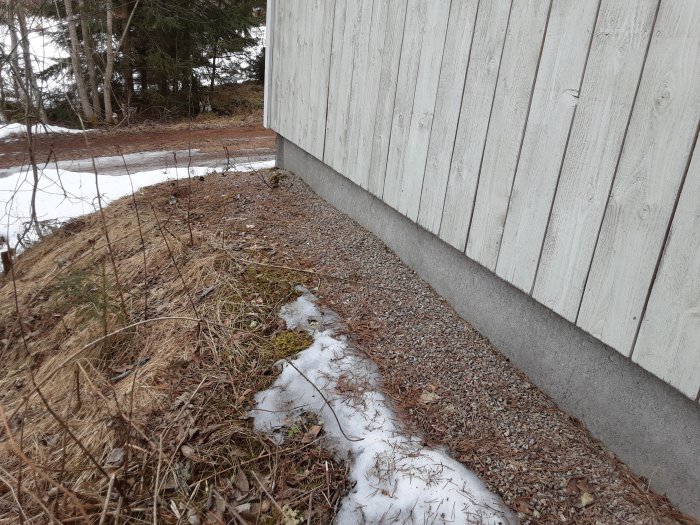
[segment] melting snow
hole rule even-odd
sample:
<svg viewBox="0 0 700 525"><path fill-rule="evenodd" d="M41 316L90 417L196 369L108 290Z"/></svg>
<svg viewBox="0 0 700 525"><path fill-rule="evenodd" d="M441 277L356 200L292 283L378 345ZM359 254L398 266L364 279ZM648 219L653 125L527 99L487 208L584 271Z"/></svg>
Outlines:
<svg viewBox="0 0 700 525"><path fill-rule="evenodd" d="M39 169L39 190L37 194L37 211L39 221L51 223L61 222L98 210L98 204L94 173L74 172L58 169ZM22 232L25 224L30 216L30 209L33 174L26 166L22 171L0 179L0 233L13 243L18 233ZM169 180L187 179L187 167L162 169L133 173L131 177L134 191L147 186ZM130 194L132 187L128 177L122 176L98 175L98 182L103 205L109 202ZM275 161L252 163L241 163L227 170L239 172L274 167ZM197 177L217 170L213 167L190 167L190 176Z"/></svg>
<svg viewBox="0 0 700 525"><path fill-rule="evenodd" d="M372 362L352 351L343 337L334 336L337 319L333 313L319 308L315 297L300 287L304 295L282 309L281 316L290 328L305 329L315 338L312 346L299 354L292 362L297 369L283 361L281 374L270 389L256 394L255 428L270 433L282 440L284 426L305 412L317 413L323 420L328 442L340 458L349 456L352 463L350 474L355 486L343 500L335 521L337 525L396 523L442 524L514 524L518 521L497 496L488 491L476 475L442 451L425 447L419 437L405 436L383 394L378 391L380 377ZM340 381L343 386L341 393L337 387Z"/></svg>
<svg viewBox="0 0 700 525"><path fill-rule="evenodd" d="M0 139L17 138L26 134L26 125L19 123L0 124ZM80 129L73 129L49 125L37 124L33 126L33 131L35 134L56 133L63 133L70 134L81 133L84 131Z"/></svg>

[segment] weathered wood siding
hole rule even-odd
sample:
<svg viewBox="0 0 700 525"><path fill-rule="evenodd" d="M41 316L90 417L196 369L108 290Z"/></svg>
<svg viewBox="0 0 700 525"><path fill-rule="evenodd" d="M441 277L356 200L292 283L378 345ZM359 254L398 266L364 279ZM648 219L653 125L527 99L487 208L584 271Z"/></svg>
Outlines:
<svg viewBox="0 0 700 525"><path fill-rule="evenodd" d="M696 0L488 0L269 0L266 123L279 133L507 281L697 401L700 394L700 154L697 142L700 119L700 2Z"/></svg>

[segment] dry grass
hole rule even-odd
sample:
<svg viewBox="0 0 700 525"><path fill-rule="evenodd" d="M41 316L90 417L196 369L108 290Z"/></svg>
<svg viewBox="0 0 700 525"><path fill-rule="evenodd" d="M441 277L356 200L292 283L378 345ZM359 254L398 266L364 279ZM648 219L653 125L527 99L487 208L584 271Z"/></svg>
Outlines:
<svg viewBox="0 0 700 525"><path fill-rule="evenodd" d="M294 298L294 286L310 278L292 270L244 264L227 250L245 224L230 222L228 196L211 188L222 175L211 175L205 183L181 181L178 188L166 183L105 207L104 218L97 214L73 221L19 257L13 276L0 283L0 383L2 432L0 439L0 523L293 523L328 523L346 486L345 466L334 461L320 446L319 439L303 440L305 420L294 423L301 430L280 446L252 431L248 415L255 392L267 388L274 378L273 365L282 358L303 349L309 342L307 334L287 331L277 315L280 306ZM265 263L263 248L245 255ZM167 204L173 192L179 196L177 205Z"/></svg>

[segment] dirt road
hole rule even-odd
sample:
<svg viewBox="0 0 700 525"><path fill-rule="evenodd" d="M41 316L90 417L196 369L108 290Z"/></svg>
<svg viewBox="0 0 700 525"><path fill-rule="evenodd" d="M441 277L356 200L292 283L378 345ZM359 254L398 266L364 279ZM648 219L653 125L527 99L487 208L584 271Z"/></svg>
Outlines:
<svg viewBox="0 0 700 525"><path fill-rule="evenodd" d="M53 151L60 168L75 171L91 171L91 157L100 158L97 169L106 174L117 174L122 163L119 153L120 149L126 155L130 169L142 170L170 165L174 162L172 152L177 152L178 161L186 165L191 151L193 164L204 166L225 164L228 155L232 162L266 160L273 157L275 149L274 132L263 128L258 119L218 118L202 122L184 122L169 124L154 123L125 128L91 130L85 134L66 134L40 135L36 137L36 157L41 165L45 164ZM29 157L26 139L19 137L0 143L0 176L4 176L27 164ZM55 163L52 156L51 167Z"/></svg>

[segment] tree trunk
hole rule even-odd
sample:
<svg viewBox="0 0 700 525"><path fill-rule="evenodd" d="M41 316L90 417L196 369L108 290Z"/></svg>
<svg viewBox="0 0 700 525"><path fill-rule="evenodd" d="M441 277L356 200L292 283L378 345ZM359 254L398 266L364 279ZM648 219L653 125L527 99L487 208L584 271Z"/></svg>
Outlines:
<svg viewBox="0 0 700 525"><path fill-rule="evenodd" d="M134 52L134 45L132 36L129 29L133 14L123 23L122 34L120 45L116 49L123 48L122 59L123 66L122 73L124 80L124 91L125 105L130 106L134 91L134 66L133 62ZM125 13L129 12L129 8L131 4L131 0L123 0L122 4L122 8ZM135 3L134 10L138 7Z"/></svg>
<svg viewBox="0 0 700 525"><path fill-rule="evenodd" d="M213 48L213 54L212 69L210 83L210 90L213 90L215 86L216 73L217 67L218 42L218 37L213 37L215 38ZM222 5L222 0L218 0L218 8L221 9Z"/></svg>
<svg viewBox="0 0 700 525"><path fill-rule="evenodd" d="M98 119L101 111L100 98L97 83L97 74L94 58L94 48L88 18L86 13L84 0L78 0L82 36L83 48L86 60L88 71L88 78L93 109Z"/></svg>
<svg viewBox="0 0 700 525"><path fill-rule="evenodd" d="M106 64L104 76L104 95L105 119L107 123L112 123L112 88L111 84L114 65L113 30L113 23L112 0L106 0Z"/></svg>
<svg viewBox="0 0 700 525"><path fill-rule="evenodd" d="M84 80L80 60L77 31L73 10L72 0L64 0L67 22L71 43L71 59L75 81L82 110L84 117L90 122L95 122L95 114L90 102L87 91L87 87Z"/></svg>
<svg viewBox="0 0 700 525"><path fill-rule="evenodd" d="M6 0L7 21L10 38L10 66L13 72L12 79L16 97L25 108L27 104L27 94L23 85L21 72L19 66L19 57L18 53L19 47L19 41L17 33L17 26L15 18L14 2L11 0Z"/></svg>
<svg viewBox="0 0 700 525"><path fill-rule="evenodd" d="M6 124L8 121L7 117L5 113L6 101L5 91L4 87L4 83L0 80L0 124Z"/></svg>
<svg viewBox="0 0 700 525"><path fill-rule="evenodd" d="M217 54L218 50L217 48L217 44L215 43L213 47L213 53L212 68L210 82L210 90L213 90L215 86L215 82L217 65Z"/></svg>
<svg viewBox="0 0 700 525"><path fill-rule="evenodd" d="M20 28L21 36L21 46L23 51L23 55L25 82L25 90L29 95L28 100L32 101L28 107L30 113L42 123L47 125L48 119L43 104L41 91L39 90L33 70L31 53L28 34L28 29L22 5L15 5L16 13ZM33 114L36 109L37 115Z"/></svg>
<svg viewBox="0 0 700 525"><path fill-rule="evenodd" d="M148 91L149 81L148 69L145 67L141 69L140 74L140 82L142 95L146 93Z"/></svg>

